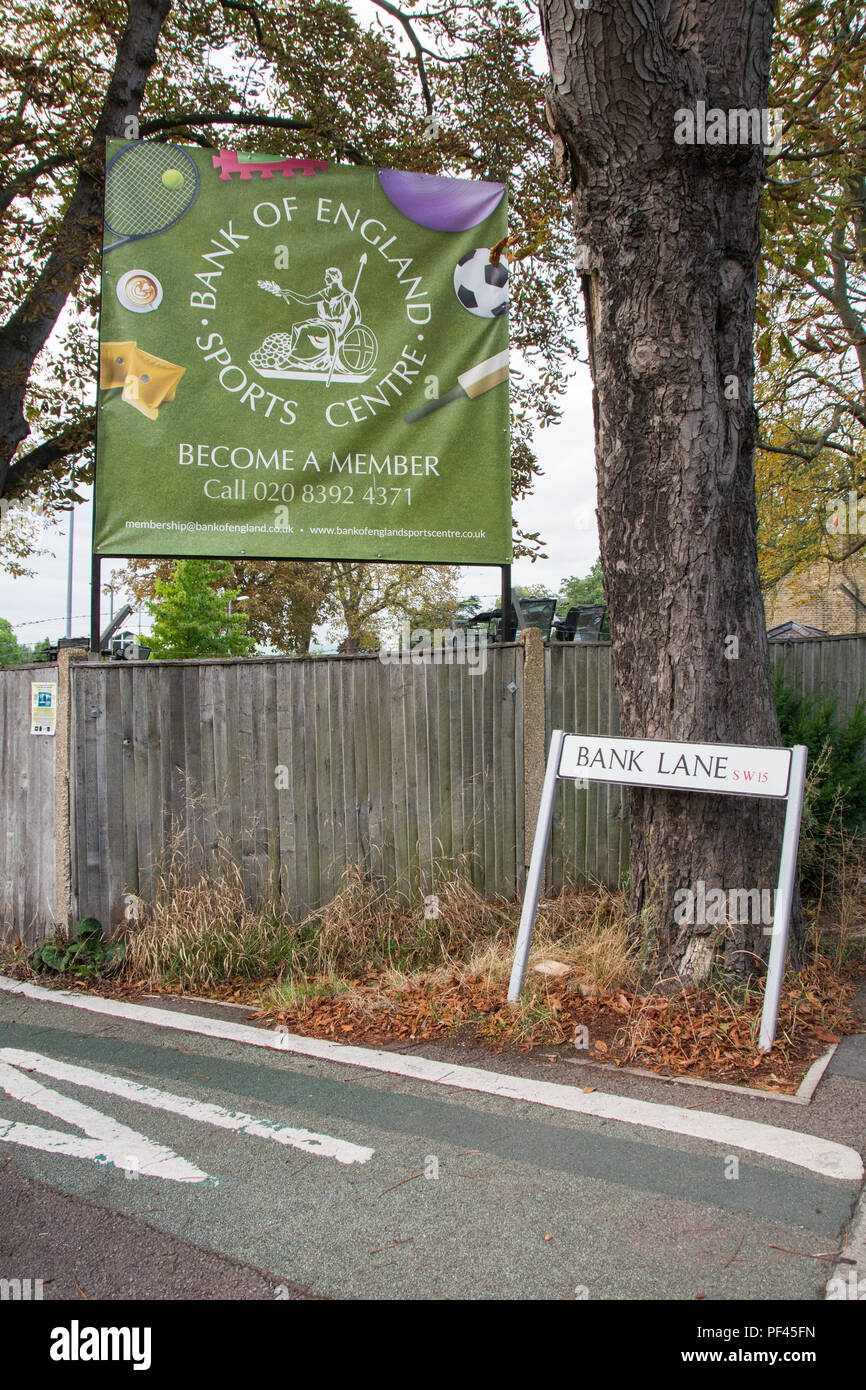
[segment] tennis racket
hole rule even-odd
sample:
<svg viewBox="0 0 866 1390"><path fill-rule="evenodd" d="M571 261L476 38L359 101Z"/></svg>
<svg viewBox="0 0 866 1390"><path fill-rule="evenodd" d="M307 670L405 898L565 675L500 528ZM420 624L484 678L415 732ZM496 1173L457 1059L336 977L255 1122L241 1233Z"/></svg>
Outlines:
<svg viewBox="0 0 866 1390"><path fill-rule="evenodd" d="M134 142L125 146L114 155L107 166L104 221L107 236L118 238L102 248L106 253L122 245L166 231L173 226L189 211L199 191L199 170L188 154L179 147L169 144Z"/></svg>

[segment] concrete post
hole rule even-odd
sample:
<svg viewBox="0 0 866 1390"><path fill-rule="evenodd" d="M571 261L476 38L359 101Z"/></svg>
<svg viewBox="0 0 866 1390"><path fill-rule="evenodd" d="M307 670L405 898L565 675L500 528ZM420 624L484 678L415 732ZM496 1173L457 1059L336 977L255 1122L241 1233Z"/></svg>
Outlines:
<svg viewBox="0 0 866 1390"><path fill-rule="evenodd" d="M527 871L538 818L546 766L545 743L546 710L545 705L545 656L544 643L540 629L529 627L521 631L520 636L524 651L523 680L524 843L524 876Z"/></svg>
<svg viewBox="0 0 866 1390"><path fill-rule="evenodd" d="M78 648L60 648L57 659L58 695L55 759L55 919L58 926L68 930L73 926L72 824L71 766L73 730L72 705L72 663L87 660L87 650Z"/></svg>

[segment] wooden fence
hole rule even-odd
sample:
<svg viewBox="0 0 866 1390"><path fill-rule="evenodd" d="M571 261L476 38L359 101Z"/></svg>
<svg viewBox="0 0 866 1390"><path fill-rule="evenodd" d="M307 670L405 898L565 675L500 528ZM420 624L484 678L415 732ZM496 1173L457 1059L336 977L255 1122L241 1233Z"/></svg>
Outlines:
<svg viewBox="0 0 866 1390"><path fill-rule="evenodd" d="M787 684L801 694L809 693L834 699L838 715L850 714L858 700L866 697L866 634L808 640L773 641L769 644L773 670L781 670Z"/></svg>
<svg viewBox="0 0 866 1390"><path fill-rule="evenodd" d="M31 681L56 680L56 666L29 665L11 668L0 668L0 925L12 934L17 927L39 927L42 933L54 922L56 905L55 880L55 829L56 737L31 734Z"/></svg>
<svg viewBox="0 0 866 1390"><path fill-rule="evenodd" d="M491 650L484 675L467 666L385 665L374 656L86 665L73 668L73 774L78 793L73 831L78 913L117 923L125 891L151 898L154 879L175 845L194 867L207 861L219 844L231 852L251 899L280 898L288 912L302 913L334 896L346 865L358 863L398 891L409 892L439 859L462 857L479 889L514 894L519 880L522 850L522 711L519 679L522 650L514 645Z"/></svg>
<svg viewBox="0 0 866 1390"><path fill-rule="evenodd" d="M557 889L566 881L579 881L583 876L614 884L621 882L627 867L627 831L624 817L625 789L613 784L589 783L586 789L579 789L575 782L561 783L551 834L549 874L551 888ZM576 644L559 643L547 645L545 652L546 719L545 746L553 728L615 736L619 732L618 713L609 644Z"/></svg>
<svg viewBox="0 0 866 1390"><path fill-rule="evenodd" d="M0 917L3 933L35 941L61 923L90 915L115 928L122 921L127 893L148 899L173 850L193 875L221 845L233 856L251 899L280 901L294 915L320 905L334 894L346 865L359 863L389 886L408 893L426 880L436 860L461 858L481 892L519 893L529 850L546 745L552 727L606 734L619 732L609 646L600 644L541 644L490 647L484 673L463 665L384 664L375 656L91 664L62 653L59 665L0 669ZM627 869L627 832L621 788L592 783L587 791L564 785L553 821L548 886L585 877L617 884ZM834 696L845 713L866 689L866 635L771 644L772 660L796 689ZM60 706L57 738L30 735L30 680L59 678Z"/></svg>

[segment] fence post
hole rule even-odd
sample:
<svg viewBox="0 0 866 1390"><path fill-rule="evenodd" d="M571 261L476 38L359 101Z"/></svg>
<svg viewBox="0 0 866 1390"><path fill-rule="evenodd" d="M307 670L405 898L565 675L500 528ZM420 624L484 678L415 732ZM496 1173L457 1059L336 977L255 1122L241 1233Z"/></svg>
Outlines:
<svg viewBox="0 0 866 1390"><path fill-rule="evenodd" d="M58 926L68 930L73 924L74 901L72 827L71 781L72 742L73 738L72 666L74 662L87 660L87 650L79 648L60 648L57 658L58 694L55 759L55 919Z"/></svg>
<svg viewBox="0 0 866 1390"><path fill-rule="evenodd" d="M529 626L521 631L519 638L523 645L523 766L524 792L523 877L525 883L538 818L545 773L545 719L546 715L545 666L545 654L544 643L540 629Z"/></svg>

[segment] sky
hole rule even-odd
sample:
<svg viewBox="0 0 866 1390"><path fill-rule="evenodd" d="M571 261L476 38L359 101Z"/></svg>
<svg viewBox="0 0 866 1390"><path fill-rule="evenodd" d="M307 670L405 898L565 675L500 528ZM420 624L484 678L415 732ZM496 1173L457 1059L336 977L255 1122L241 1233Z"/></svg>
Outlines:
<svg viewBox="0 0 866 1390"><path fill-rule="evenodd" d="M547 559L516 561L512 569L513 585L543 584L555 592L564 578L586 574L599 554L595 513L596 495L590 379L588 366L575 362L574 374L563 402L563 418L557 426L536 433L534 444L543 473L536 481L533 494L515 505L515 518L523 531L541 533ZM63 516L59 524L45 529L41 543L49 553L30 559L33 576L14 579L0 573L0 616L9 619L19 643L30 645L47 637L54 641L66 632L69 517ZM87 499L75 507L73 534L72 636L89 633L90 577L90 552L92 517L89 489L79 488L80 495ZM501 571L490 566L464 569L460 588L462 595L475 594L485 603L499 601ZM102 567L102 588L125 562L104 560ZM353 7L367 21L374 10L367 0L354 0ZM110 595L102 594L103 627L108 623ZM534 58L540 72L547 68L541 43ZM135 632L139 627L138 614L128 623ZM147 631L148 615L142 615L143 630Z"/></svg>

